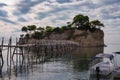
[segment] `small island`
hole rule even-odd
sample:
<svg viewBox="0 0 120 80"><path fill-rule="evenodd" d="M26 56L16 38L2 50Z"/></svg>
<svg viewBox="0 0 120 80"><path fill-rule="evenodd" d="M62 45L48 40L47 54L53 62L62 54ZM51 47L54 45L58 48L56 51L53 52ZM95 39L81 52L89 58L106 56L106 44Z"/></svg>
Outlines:
<svg viewBox="0 0 120 80"><path fill-rule="evenodd" d="M27 34L22 34L20 35L21 39L27 39L27 42L30 43L34 43L36 39L37 41L42 40L68 40L72 41L77 42L79 43L81 47L95 47L104 46L104 33L102 29L101 31L101 27L105 27L103 26L105 25L98 20L94 20L90 21L88 16L81 14L79 14L74 17L73 18L72 22L67 22L67 24L63 26L59 27L48 26L44 27L38 27L35 25L30 25L22 27L22 29L21 30Z"/></svg>

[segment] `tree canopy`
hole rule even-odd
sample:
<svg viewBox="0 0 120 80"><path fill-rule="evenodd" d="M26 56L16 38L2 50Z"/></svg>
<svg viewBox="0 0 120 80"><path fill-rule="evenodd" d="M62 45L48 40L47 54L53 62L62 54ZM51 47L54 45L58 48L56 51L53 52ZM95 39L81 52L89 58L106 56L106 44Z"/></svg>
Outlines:
<svg viewBox="0 0 120 80"><path fill-rule="evenodd" d="M49 26L43 27L38 27L35 25L33 25L23 26L21 29L22 32L26 32L25 38L26 37L31 37L36 39L40 39L43 35L48 34L52 32L60 33L61 32L66 31L64 30L75 29L87 31L91 31L92 32L98 29L100 29L100 27L104 27L104 24L102 23L98 20L96 20L90 21L88 16L87 15L79 14L75 16L74 16L72 21L71 22L67 22L66 25L65 25L58 27ZM31 35L33 36L30 36Z"/></svg>
<svg viewBox="0 0 120 80"><path fill-rule="evenodd" d="M92 27L97 27L97 25L100 29L101 25L103 28L104 26L105 25L98 20L92 20L94 21L90 21L91 28Z"/></svg>
<svg viewBox="0 0 120 80"><path fill-rule="evenodd" d="M36 30L36 25L28 25L27 27L29 31L33 31Z"/></svg>
<svg viewBox="0 0 120 80"><path fill-rule="evenodd" d="M73 19L73 20L72 24L76 24L74 25L79 27L87 23L88 21L89 23L89 17L87 16L81 15L83 14L80 14L76 15Z"/></svg>
<svg viewBox="0 0 120 80"><path fill-rule="evenodd" d="M27 27L23 26L25 27L22 27L21 31L22 29L22 32L27 32L28 28L27 30Z"/></svg>

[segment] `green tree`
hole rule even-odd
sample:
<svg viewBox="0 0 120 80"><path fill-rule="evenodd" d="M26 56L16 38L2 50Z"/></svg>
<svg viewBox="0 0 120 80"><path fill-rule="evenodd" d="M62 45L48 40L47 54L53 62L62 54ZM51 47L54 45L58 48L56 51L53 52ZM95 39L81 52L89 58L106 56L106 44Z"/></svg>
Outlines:
<svg viewBox="0 0 120 80"><path fill-rule="evenodd" d="M51 26L46 26L46 28L45 32L51 32L55 29Z"/></svg>
<svg viewBox="0 0 120 80"><path fill-rule="evenodd" d="M24 36L28 39L30 38L30 35L28 33Z"/></svg>
<svg viewBox="0 0 120 80"><path fill-rule="evenodd" d="M66 26L61 26L61 31L69 30L68 29L68 27Z"/></svg>
<svg viewBox="0 0 120 80"><path fill-rule="evenodd" d="M44 28L40 27L39 28L38 26L37 31L41 32L44 32Z"/></svg>
<svg viewBox="0 0 120 80"><path fill-rule="evenodd" d="M27 27L31 34L31 31L34 31L34 33L36 29L36 25L28 25Z"/></svg>
<svg viewBox="0 0 120 80"><path fill-rule="evenodd" d="M102 23L98 20L92 20L94 21L90 21L90 24L91 28L97 28L97 26L99 30L101 28L99 27L104 27L104 24Z"/></svg>
<svg viewBox="0 0 120 80"><path fill-rule="evenodd" d="M71 22L67 22L67 28L70 29L72 28L72 23Z"/></svg>
<svg viewBox="0 0 120 80"><path fill-rule="evenodd" d="M59 33L61 32L61 29L58 27L56 27L56 29L55 27L53 31Z"/></svg>
<svg viewBox="0 0 120 80"><path fill-rule="evenodd" d="M29 33L28 31L29 37L29 38L32 37L32 33L35 33L36 27L36 25L29 25L27 26Z"/></svg>
<svg viewBox="0 0 120 80"><path fill-rule="evenodd" d="M37 31L33 33L32 36L34 39L38 39L42 38L42 33Z"/></svg>
<svg viewBox="0 0 120 80"><path fill-rule="evenodd" d="M24 36L24 34L22 34L21 33L20 38L23 38Z"/></svg>
<svg viewBox="0 0 120 80"><path fill-rule="evenodd" d="M76 15L73 19L72 26L74 24L77 28L78 26L78 29L86 30L89 26L88 25L89 21L89 17L87 16L81 15L83 14L80 14ZM87 27L86 28L86 26L87 26Z"/></svg>
<svg viewBox="0 0 120 80"><path fill-rule="evenodd" d="M28 30L28 28L24 26L24 28L23 26L21 30L23 31L21 32L27 32Z"/></svg>

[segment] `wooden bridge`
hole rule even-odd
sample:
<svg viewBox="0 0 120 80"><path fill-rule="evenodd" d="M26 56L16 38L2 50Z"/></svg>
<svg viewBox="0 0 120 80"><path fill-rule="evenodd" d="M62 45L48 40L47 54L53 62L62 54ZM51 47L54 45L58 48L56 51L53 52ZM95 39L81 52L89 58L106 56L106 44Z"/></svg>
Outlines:
<svg viewBox="0 0 120 80"><path fill-rule="evenodd" d="M17 41L17 38L15 43L13 46L12 42L12 38L11 37L8 41L8 43L6 46L4 43L4 38L2 38L2 41L0 47L0 55L1 60L0 62L2 67L4 63L3 57L4 59L3 54L4 53L2 53L4 49L4 48L8 48L6 49L7 51L7 61L9 62L10 59L10 63L11 65L11 61L16 53L18 55L22 55L23 59L24 58L24 54L26 53L29 54L31 50L32 51L33 51L37 52L37 56L39 54L42 54L44 51L45 55L49 55L48 49L50 51L51 51L55 52L60 51L64 52L67 51L74 49L78 47L79 47L79 43L67 40L39 40L39 41L37 40L33 43L26 43L22 44L18 42L20 41ZM24 50L25 48L26 52ZM12 49L13 47L13 51Z"/></svg>

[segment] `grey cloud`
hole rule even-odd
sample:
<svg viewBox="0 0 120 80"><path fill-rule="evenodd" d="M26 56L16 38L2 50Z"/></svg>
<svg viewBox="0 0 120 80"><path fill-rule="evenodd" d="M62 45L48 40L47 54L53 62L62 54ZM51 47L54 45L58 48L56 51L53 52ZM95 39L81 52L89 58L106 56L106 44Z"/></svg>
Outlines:
<svg viewBox="0 0 120 80"><path fill-rule="evenodd" d="M102 8L100 12L101 17L104 19L113 19L120 18L120 15L119 14L115 14L115 13L119 13L120 9L119 5L117 3L116 5L112 5L108 6L107 5L103 7Z"/></svg>
<svg viewBox="0 0 120 80"><path fill-rule="evenodd" d="M26 22L28 21L24 18L18 18L18 21L22 22Z"/></svg>
<svg viewBox="0 0 120 80"><path fill-rule="evenodd" d="M46 17L50 16L49 13L46 13L42 12L44 13L39 13L38 12L37 17L34 18L40 20Z"/></svg>
<svg viewBox="0 0 120 80"><path fill-rule="evenodd" d="M109 15L107 14L103 14L101 15L102 19L106 20L111 19L115 19L120 18L120 16L119 15L115 16L117 15L114 16L110 15L109 13Z"/></svg>
<svg viewBox="0 0 120 80"><path fill-rule="evenodd" d="M12 32L14 33L17 32L21 32L21 30L17 28L14 28Z"/></svg>
<svg viewBox="0 0 120 80"><path fill-rule="evenodd" d="M0 2L0 7L8 6L6 5L8 4L1 3Z"/></svg>
<svg viewBox="0 0 120 80"><path fill-rule="evenodd" d="M109 4L120 3L120 0L102 0L102 3L105 4Z"/></svg>
<svg viewBox="0 0 120 80"><path fill-rule="evenodd" d="M31 0L23 0L18 4L16 5L18 9L19 12L17 12L16 11L17 15L19 13L19 16L21 14L25 14L29 12L31 8L32 7L44 1L44 0L33 1Z"/></svg>
<svg viewBox="0 0 120 80"><path fill-rule="evenodd" d="M34 1L28 0L23 0L18 4L16 5L18 10L12 13L16 16L19 15L23 15L27 13L29 13L29 12L33 6L34 6L43 2L45 1L43 0L38 0ZM52 13L59 11L59 12L66 9L67 10L68 9L72 9L70 10L77 8L79 9L81 5L82 6L88 5L86 6L93 8L91 7L95 7L95 5L93 6L91 6L91 4L87 2L87 3L82 4L74 6L75 5L68 7L64 6L60 7L56 5L56 6L51 5L51 4L50 0L44 0L46 1L50 4L46 4L46 6L48 6L52 8L53 8L53 10L48 12L49 13L47 14ZM66 3L71 3L69 2L73 3L72 2L71 0L56 0L59 4ZM47 13L47 12L46 11L46 13ZM39 16L38 15L38 17L39 17ZM40 18L41 18L41 17L40 16Z"/></svg>
<svg viewBox="0 0 120 80"><path fill-rule="evenodd" d="M64 12L66 13L68 11L76 11L76 10L80 12L80 11L83 12L88 12L89 10L90 9L87 10L81 7L87 4L88 5L89 4L90 6L90 3L86 3L84 4L79 5L65 6L62 7L50 5L48 6L52 8L52 10L45 12L43 12L37 13L37 15L36 19L40 19L39 20L44 18L47 17L48 17L55 14L55 15L60 16L58 15L57 14L57 13L65 11ZM69 14L69 13L68 12L68 14Z"/></svg>
<svg viewBox="0 0 120 80"><path fill-rule="evenodd" d="M0 10L0 16L3 17L7 17L8 15L8 13L6 11L2 10Z"/></svg>
<svg viewBox="0 0 120 80"><path fill-rule="evenodd" d="M120 16L118 11L120 11L120 6L119 8L120 0L102 0L98 1L101 3L95 3L91 2L95 0L82 0L83 1L78 3L72 1L76 1L74 0L56 0L54 3L54 0L20 0L20 2L18 4L14 5L15 9L17 9L16 11L12 10L10 8L8 5L1 3L0 4L0 8L4 7L5 6L9 7L9 8L7 11L2 9L1 11L0 9L0 21L4 22L5 24L8 23L15 25L20 24L20 25L24 25L24 22L29 23L29 20L26 18L30 15L23 15L29 13L33 13L31 17L35 17L33 20L33 23L30 24L33 24L36 20L36 22L39 21L44 23L45 22L44 19L49 21L45 25L49 24L58 25L63 25L62 22L64 23L65 22L68 20L72 21L71 20L71 18L75 15L79 13L82 13L91 17L91 19L101 19L106 25L111 26L113 26L109 28L111 28L117 26L119 27L120 23L119 24L120 18ZM38 8L38 10L37 13L31 12L32 7L34 7L42 2L46 2L45 8L46 6L51 8L50 10L42 12L42 9L40 13ZM13 33L19 32L19 30L18 29L14 29ZM10 10L10 12L10 13L14 13L10 17L8 16L9 10ZM11 17L13 17L14 19L18 18L16 19L18 20L14 21L13 22ZM8 17L10 18L8 20L7 16ZM23 16L25 17L21 17L21 15ZM15 11L14 12L11 12L11 11ZM78 1L82 1L80 0L78 0ZM96 16L99 15L101 16ZM34 16L38 16L36 17ZM31 20L30 22L32 22ZM64 3L66 4L63 4ZM115 13L117 14L114 14Z"/></svg>
<svg viewBox="0 0 120 80"><path fill-rule="evenodd" d="M59 3L66 3L71 2L71 0L55 0Z"/></svg>
<svg viewBox="0 0 120 80"><path fill-rule="evenodd" d="M0 16L0 20L8 23L16 25L18 23L16 21L12 21L8 19L4 18L1 18Z"/></svg>
<svg viewBox="0 0 120 80"><path fill-rule="evenodd" d="M50 11L46 12L42 12L38 13L36 19L42 19L46 17L48 17L59 12L67 10L67 8L62 7L64 8L53 7L54 9Z"/></svg>
<svg viewBox="0 0 120 80"><path fill-rule="evenodd" d="M106 0L100 1L102 2L98 4L94 4L92 1L88 1L86 0L85 2L81 4L74 5L70 6L72 5L69 6L69 4L64 6L59 7L59 6L56 5L54 6L50 4L46 6L52 7L53 10L46 12L38 13L36 19L42 19L46 17L49 17L50 15L58 13L62 11L66 12L68 10L82 12L89 13L89 10L94 10L95 9L96 10L100 8L104 8L100 11L101 12L97 14L100 14L103 19L115 19L120 17L119 15L112 15L110 14L119 10L119 7L116 6L120 6L117 4L119 4L119 0ZM70 0L55 0L60 3L58 4L66 3L70 2ZM113 8L109 8L108 4L109 5L112 3L114 3ZM93 13L89 14L90 15ZM102 5L99 5L100 4Z"/></svg>
<svg viewBox="0 0 120 80"><path fill-rule="evenodd" d="M53 19L52 20L53 23L58 23L57 20L59 20L63 21L69 19L69 16L65 14L61 16ZM57 16L57 15L56 14L56 16ZM64 23L65 23L65 22L64 21Z"/></svg>

